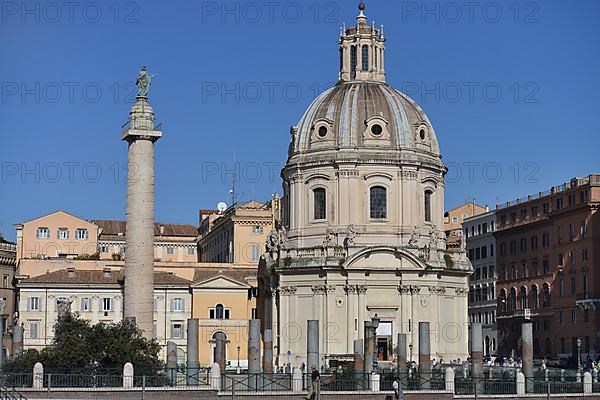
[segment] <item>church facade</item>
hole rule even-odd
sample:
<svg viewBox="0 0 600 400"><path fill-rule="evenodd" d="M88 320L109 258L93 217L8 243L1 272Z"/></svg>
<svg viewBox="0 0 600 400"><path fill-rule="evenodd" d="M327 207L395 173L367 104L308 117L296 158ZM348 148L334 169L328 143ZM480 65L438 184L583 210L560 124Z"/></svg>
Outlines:
<svg viewBox="0 0 600 400"><path fill-rule="evenodd" d="M377 333L377 351L380 360L392 360L399 333L406 333L406 356L418 361L418 322L430 322L431 358L448 360L467 357L468 331L467 306L468 278L473 269L462 248L448 248L443 228L445 168L434 129L423 110L411 99L385 83L385 38L383 29L368 24L362 2L356 26L341 30L339 39L340 61L339 82L314 100L297 125L292 127L287 161L281 173L284 195L279 202L281 209L277 228L267 238L267 252L260 261L258 311L264 329L273 329L276 363L297 366L306 361L307 320L319 320L319 350L322 365L351 357L355 339L364 339L364 323L377 316L381 320Z"/></svg>

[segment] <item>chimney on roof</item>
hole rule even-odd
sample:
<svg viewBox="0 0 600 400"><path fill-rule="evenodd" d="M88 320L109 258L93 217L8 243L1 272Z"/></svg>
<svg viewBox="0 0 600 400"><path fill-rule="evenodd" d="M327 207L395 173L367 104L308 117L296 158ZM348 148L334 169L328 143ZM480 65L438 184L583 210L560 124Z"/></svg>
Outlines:
<svg viewBox="0 0 600 400"><path fill-rule="evenodd" d="M163 235L164 235L164 227L162 224L160 227L160 234Z"/></svg>
<svg viewBox="0 0 600 400"><path fill-rule="evenodd" d="M75 276L75 268L73 267L69 267L68 266L67 271L68 278L74 278Z"/></svg>

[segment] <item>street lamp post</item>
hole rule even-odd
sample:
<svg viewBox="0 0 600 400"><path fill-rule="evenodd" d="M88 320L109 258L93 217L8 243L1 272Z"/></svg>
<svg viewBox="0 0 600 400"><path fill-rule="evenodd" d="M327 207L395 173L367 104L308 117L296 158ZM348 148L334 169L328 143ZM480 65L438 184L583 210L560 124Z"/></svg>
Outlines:
<svg viewBox="0 0 600 400"><path fill-rule="evenodd" d="M241 348L238 344L237 349L237 367L236 371L238 375L239 374L241 373L240 362L240 352Z"/></svg>
<svg viewBox="0 0 600 400"><path fill-rule="evenodd" d="M377 341L376 332L378 327L380 323L380 319L376 313L371 319L373 331L373 340L374 344L373 349L373 359L372 361L373 365L373 369L374 373L378 368L377 352L378 354L377 345Z"/></svg>
<svg viewBox="0 0 600 400"><path fill-rule="evenodd" d="M577 353L578 351L577 358L577 368L580 374L581 372L581 346L582 342L580 337L578 337L576 342L577 346Z"/></svg>

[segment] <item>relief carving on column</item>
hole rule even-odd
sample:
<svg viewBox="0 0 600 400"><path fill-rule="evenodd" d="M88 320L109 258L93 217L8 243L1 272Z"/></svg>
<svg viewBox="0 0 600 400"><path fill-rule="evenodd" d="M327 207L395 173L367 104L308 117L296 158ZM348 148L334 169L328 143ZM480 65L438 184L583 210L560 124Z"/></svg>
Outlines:
<svg viewBox="0 0 600 400"><path fill-rule="evenodd" d="M421 289L421 287L416 285L400 285L397 289L400 293L401 294L409 294L414 295L419 293Z"/></svg>
<svg viewBox="0 0 600 400"><path fill-rule="evenodd" d="M312 288L313 293L317 295L322 295L326 294L327 289L326 286L327 285L313 285Z"/></svg>
<svg viewBox="0 0 600 400"><path fill-rule="evenodd" d="M468 296L468 292L469 292L468 288L455 288L455 292L457 296Z"/></svg>
<svg viewBox="0 0 600 400"><path fill-rule="evenodd" d="M327 294L333 294L335 291L336 286L334 285L325 285L325 289Z"/></svg>
<svg viewBox="0 0 600 400"><path fill-rule="evenodd" d="M357 290L357 287L353 285L346 285L345 284L344 289L348 296L349 295L356 294Z"/></svg>
<svg viewBox="0 0 600 400"><path fill-rule="evenodd" d="M279 290L280 294L284 296L288 296L296 294L297 288L296 286L282 286Z"/></svg>
<svg viewBox="0 0 600 400"><path fill-rule="evenodd" d="M400 174L402 178L403 178L406 180L416 180L417 178L417 173L416 171L402 170Z"/></svg>
<svg viewBox="0 0 600 400"><path fill-rule="evenodd" d="M435 287L437 286L429 286L428 289L429 289L429 293L434 294L445 294L446 292L446 288L441 286Z"/></svg>
<svg viewBox="0 0 600 400"><path fill-rule="evenodd" d="M366 285L358 285L357 288L358 293L361 294L365 295L368 289L368 286Z"/></svg>

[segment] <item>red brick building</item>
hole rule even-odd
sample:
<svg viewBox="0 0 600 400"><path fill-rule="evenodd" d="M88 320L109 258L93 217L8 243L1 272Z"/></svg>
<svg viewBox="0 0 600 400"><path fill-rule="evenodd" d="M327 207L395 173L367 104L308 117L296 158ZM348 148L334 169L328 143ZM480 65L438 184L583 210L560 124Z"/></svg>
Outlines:
<svg viewBox="0 0 600 400"><path fill-rule="evenodd" d="M499 353L520 355L520 324L528 317L533 322L534 334L534 353L535 357L568 358L577 354L577 337L581 338L581 354L584 361L588 355L595 359L600 353L600 259L600 175L591 175L585 178L578 178L545 192L498 206L496 211L497 227L495 234L497 240L498 302L497 314Z"/></svg>

